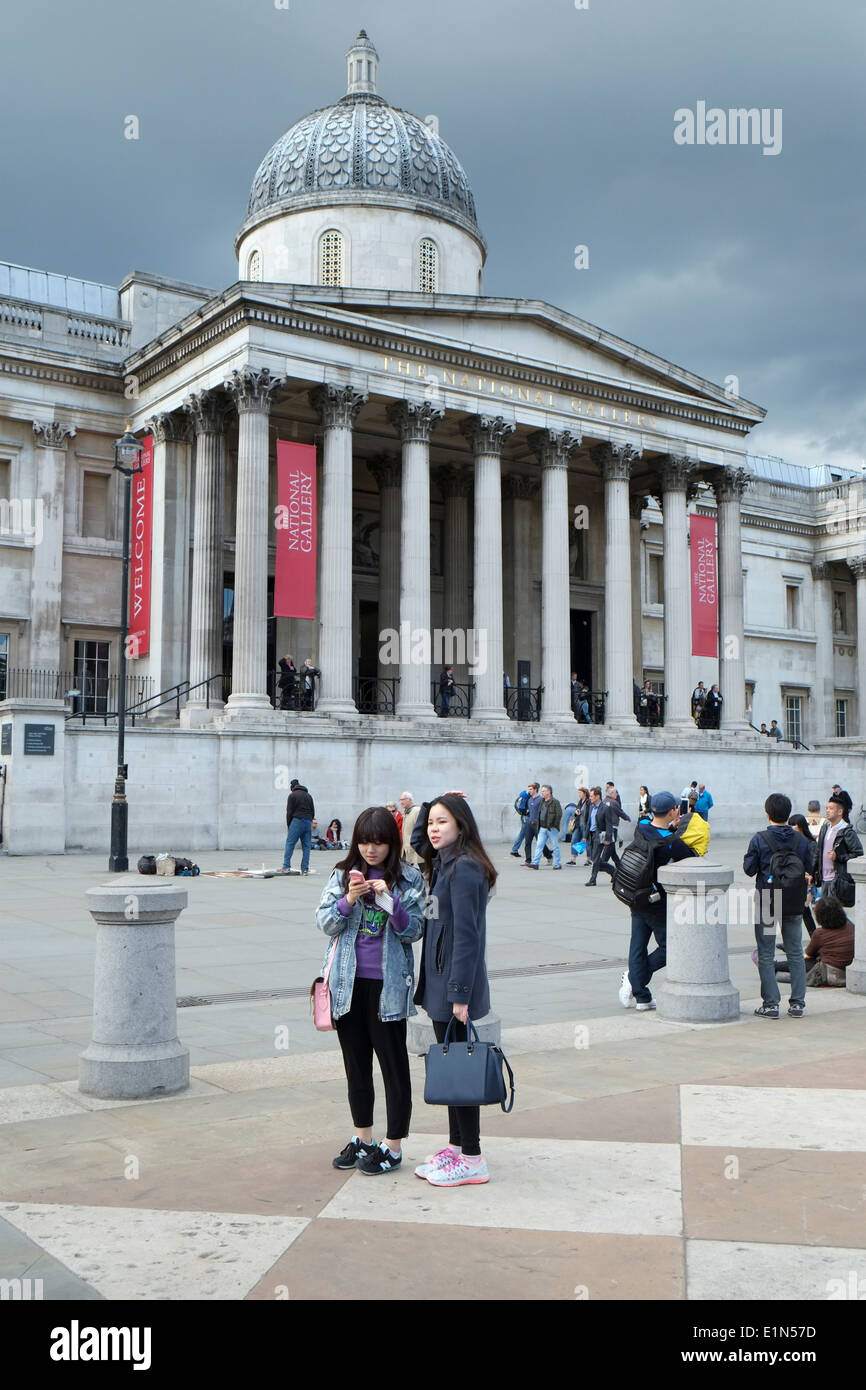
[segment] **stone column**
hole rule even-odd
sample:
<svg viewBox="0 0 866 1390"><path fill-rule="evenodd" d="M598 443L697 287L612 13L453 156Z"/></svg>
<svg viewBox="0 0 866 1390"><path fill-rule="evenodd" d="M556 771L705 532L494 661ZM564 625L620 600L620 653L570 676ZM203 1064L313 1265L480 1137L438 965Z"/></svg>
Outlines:
<svg viewBox="0 0 866 1390"><path fill-rule="evenodd" d="M533 572L531 543L532 503L541 490L538 477L527 474L508 474L504 480L505 497L512 502L512 546L506 569L511 584L513 621L513 668L510 672L513 687L517 686L517 661L532 659L532 646L538 626L538 614L533 612L532 597ZM542 683L537 670L533 677L536 686Z"/></svg>
<svg viewBox="0 0 866 1390"><path fill-rule="evenodd" d="M633 650L631 626L631 573L629 499L629 480L633 464L639 455L633 446L621 443L605 443L592 450L592 457L603 474L605 489L605 685L607 689L606 722L607 727L633 728L636 723L634 712L634 673L632 669Z"/></svg>
<svg viewBox="0 0 866 1390"><path fill-rule="evenodd" d="M856 556L845 561L856 577L857 669L858 733L861 739L866 738L866 555Z"/></svg>
<svg viewBox="0 0 866 1390"><path fill-rule="evenodd" d="M473 486L473 471L467 467L447 466L435 470L435 479L443 494L445 503L444 540L444 627L454 632L466 632L472 623L472 606L470 596L470 556L472 552L469 529L469 499ZM466 684L475 679L468 671L466 662L454 661L457 683Z"/></svg>
<svg viewBox="0 0 866 1390"><path fill-rule="evenodd" d="M722 697L721 729L727 731L741 731L749 728L745 712L745 668L741 525L741 498L750 480L745 469L724 468L707 475L717 502L719 595L719 684Z"/></svg>
<svg viewBox="0 0 866 1390"><path fill-rule="evenodd" d="M400 492L401 463L397 457L382 455L368 461L367 467L377 484L380 496L378 607L379 642L378 675L380 679L393 678L399 673L392 663L382 661L381 654L385 639L382 634L397 632L399 622L400 540L401 507Z"/></svg>
<svg viewBox="0 0 866 1390"><path fill-rule="evenodd" d="M663 513L663 573L665 728L674 731L695 730L690 711L691 597L688 579L688 553L687 491L693 472L693 465L686 456L668 454L659 460Z"/></svg>
<svg viewBox="0 0 866 1390"><path fill-rule="evenodd" d="M412 652L417 640L431 642L430 621L430 502L429 443L435 423L444 416L443 408L426 401L395 401L388 409L388 419L400 435L402 442L402 512L400 614L400 692L396 710L398 716L406 718L432 718L430 661L412 661Z"/></svg>
<svg viewBox="0 0 866 1390"><path fill-rule="evenodd" d="M230 400L222 390L191 394L184 405L195 435L195 493L193 523L193 551L189 635L189 679L192 692L180 719L183 726L192 727L207 722L210 710L222 711L222 684L214 680L209 689L202 683L223 672L225 433Z"/></svg>
<svg viewBox="0 0 866 1390"><path fill-rule="evenodd" d="M284 383L282 378L272 376L268 368L235 370L224 384L238 412L239 422L236 517L232 690L228 703L229 711L272 709L267 693L267 636L268 548L271 532L269 506L269 414L271 395Z"/></svg>
<svg viewBox="0 0 866 1390"><path fill-rule="evenodd" d="M153 681L153 694L165 691L189 677L189 613L190 445L191 431L189 415L179 412L157 415L147 423L154 440L153 485L153 513L150 652L146 658L146 669ZM173 715L175 707L167 706L155 713ZM221 690L214 689L212 693L221 701ZM220 604L222 599L222 575L220 571Z"/></svg>
<svg viewBox="0 0 866 1390"><path fill-rule="evenodd" d="M65 474L68 439L77 433L73 428L54 422L43 423L36 421L32 425L37 446L34 509L30 520L34 543L31 553L29 666L59 672L61 664L61 592L63 560Z"/></svg>
<svg viewBox="0 0 866 1390"><path fill-rule="evenodd" d="M659 882L667 891L667 957L665 978L658 999L660 1017L676 1021L723 1022L739 1018L739 992L730 981L727 938L728 890L733 880L733 870L722 865L687 860L659 869Z"/></svg>
<svg viewBox="0 0 866 1390"><path fill-rule="evenodd" d="M856 884L854 912L848 911L853 918L855 931L855 952L853 960L846 970L846 987L849 992L866 995L866 858L859 858L848 861L848 870Z"/></svg>
<svg viewBox="0 0 866 1390"><path fill-rule="evenodd" d="M629 503L630 527L632 601L631 605L632 623L632 663L635 679L639 685L643 683L642 585L641 522L641 517L647 503L646 496L639 494L630 496Z"/></svg>
<svg viewBox="0 0 866 1390"><path fill-rule="evenodd" d="M568 459L580 442L580 436L567 431L545 429L529 435L527 442L541 463L542 509L542 620L541 721L546 724L572 724L571 690L569 531L568 490Z"/></svg>
<svg viewBox="0 0 866 1390"><path fill-rule="evenodd" d="M833 600L829 563L818 562L811 565L813 583L816 644L815 713L817 736L821 738L835 737L835 688L834 655Z"/></svg>
<svg viewBox="0 0 866 1390"><path fill-rule="evenodd" d="M485 720L504 720L508 718L503 703L503 679L504 661L503 638L502 548L501 454L504 441L516 428L502 417L481 415L463 421L460 429L473 448L475 485L474 506L474 562L472 643L465 637L470 669L469 673L476 686L472 718Z"/></svg>
<svg viewBox="0 0 866 1390"><path fill-rule="evenodd" d="M353 646L352 523L352 435L354 422L368 397L353 387L328 382L310 392L310 401L324 428L319 593L320 608L318 664L322 672L317 712L349 719L359 718L353 695L352 650Z"/></svg>

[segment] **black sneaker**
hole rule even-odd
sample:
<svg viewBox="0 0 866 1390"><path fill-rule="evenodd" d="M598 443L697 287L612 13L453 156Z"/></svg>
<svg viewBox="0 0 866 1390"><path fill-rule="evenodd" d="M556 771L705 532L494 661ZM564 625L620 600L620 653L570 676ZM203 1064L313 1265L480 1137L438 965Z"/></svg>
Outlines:
<svg viewBox="0 0 866 1390"><path fill-rule="evenodd" d="M399 1157L394 1158L386 1144L380 1143L364 1155L358 1162L358 1170L367 1175L378 1175L399 1169L402 1162L402 1149Z"/></svg>
<svg viewBox="0 0 866 1390"><path fill-rule="evenodd" d="M778 1005L764 1002L760 1007L754 1010L755 1015L761 1017L772 1018L779 1019L779 1010Z"/></svg>
<svg viewBox="0 0 866 1390"><path fill-rule="evenodd" d="M374 1152L377 1147L375 1143L367 1143L354 1136L340 1154L332 1160L332 1166L337 1169L344 1170L349 1170L354 1168L362 1158Z"/></svg>
<svg viewBox="0 0 866 1390"><path fill-rule="evenodd" d="M797 1002L789 1003L788 1016L796 1018L801 1018L804 1014L805 1010L805 1006Z"/></svg>

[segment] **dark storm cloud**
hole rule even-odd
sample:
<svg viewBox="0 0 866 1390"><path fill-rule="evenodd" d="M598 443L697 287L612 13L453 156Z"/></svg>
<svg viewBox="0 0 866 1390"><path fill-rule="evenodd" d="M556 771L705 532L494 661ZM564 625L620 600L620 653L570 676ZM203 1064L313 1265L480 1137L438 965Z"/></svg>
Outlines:
<svg viewBox="0 0 866 1390"><path fill-rule="evenodd" d="M98 0L69 6L37 0L5 8L0 257L116 284L133 266L220 290L237 276L232 247L257 165L275 139L299 117L343 94L346 49L360 27L366 26L380 53L380 89L387 99L422 116L433 113L470 175L490 253L485 276L486 293L546 299L718 382L735 374L743 395L769 408L768 421L751 436L755 450L784 453L798 462L857 461L866 453L863 332L863 21L854 0L727 0L592 0L580 11L571 0L439 0L438 4L294 0L283 10L271 0L152 0L147 5ZM712 107L782 108L782 152L773 158L755 146L677 146L673 113L701 101ZM124 117L138 116L140 139L124 140ZM589 269L574 269L574 247L589 247Z"/></svg>

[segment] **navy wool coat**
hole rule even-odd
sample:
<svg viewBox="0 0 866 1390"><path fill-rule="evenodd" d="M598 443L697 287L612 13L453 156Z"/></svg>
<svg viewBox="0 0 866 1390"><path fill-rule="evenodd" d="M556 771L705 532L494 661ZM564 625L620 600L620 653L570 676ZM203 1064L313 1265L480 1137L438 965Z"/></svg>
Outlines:
<svg viewBox="0 0 866 1390"><path fill-rule="evenodd" d="M464 854L455 859L452 851L444 850L435 863L424 936L421 967L415 1001L423 1007L431 1019L447 1022L453 1017L453 1004L467 1004L472 1020L483 1018L491 1008L486 963L486 910L489 893L486 875L477 861Z"/></svg>

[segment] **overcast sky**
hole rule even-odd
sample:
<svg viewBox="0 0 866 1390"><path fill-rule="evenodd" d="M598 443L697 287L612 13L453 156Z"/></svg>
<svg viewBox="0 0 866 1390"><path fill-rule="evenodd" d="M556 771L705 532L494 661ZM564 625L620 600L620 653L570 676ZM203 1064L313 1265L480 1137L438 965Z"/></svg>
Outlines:
<svg viewBox="0 0 866 1390"><path fill-rule="evenodd" d="M768 421L751 434L751 449L803 463L866 463L864 134L866 19L863 0L592 0L581 10L568 0L290 0L160 0L0 0L5 131L0 147L0 259L116 284L133 267L221 290L238 277L233 245L257 166L273 142L304 113L338 99L345 90L345 51L363 26L380 53L379 90L388 100L419 115L437 114L441 133L467 169L488 246L485 293L548 300L718 383L735 374L741 395L768 408ZM773 157L757 146L676 145L674 112L706 106L782 109L782 150ZM124 139L124 117L139 117L139 140ZM574 246L589 247L589 269L574 269Z"/></svg>

